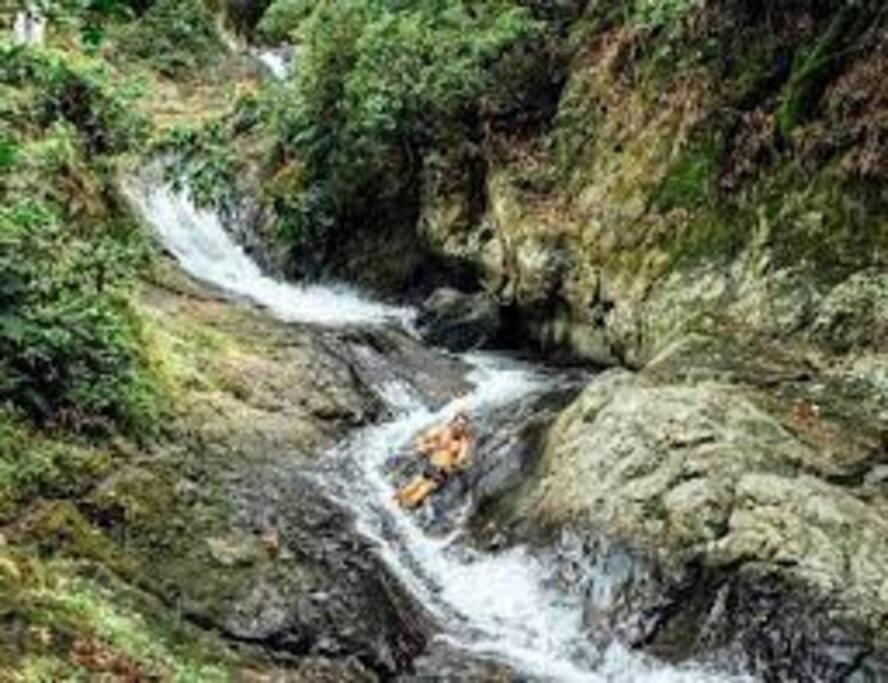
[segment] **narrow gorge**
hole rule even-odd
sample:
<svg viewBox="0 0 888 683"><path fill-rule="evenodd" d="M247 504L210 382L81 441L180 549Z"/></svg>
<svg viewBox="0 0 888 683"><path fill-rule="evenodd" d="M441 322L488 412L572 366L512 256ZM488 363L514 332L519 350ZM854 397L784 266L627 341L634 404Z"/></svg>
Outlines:
<svg viewBox="0 0 888 683"><path fill-rule="evenodd" d="M881 2L496 1L479 3L146 0L137 2L20 4L0 14L0 197L0 681L586 681L596 682L888 681L888 85L888 19ZM413 510L399 504L395 493L426 470L413 450L419 433L466 414L475 440L470 462Z"/></svg>

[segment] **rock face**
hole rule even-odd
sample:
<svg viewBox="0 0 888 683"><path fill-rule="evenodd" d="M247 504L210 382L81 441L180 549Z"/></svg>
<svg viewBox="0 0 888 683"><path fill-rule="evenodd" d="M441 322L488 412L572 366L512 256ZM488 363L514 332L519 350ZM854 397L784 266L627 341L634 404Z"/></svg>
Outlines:
<svg viewBox="0 0 888 683"><path fill-rule="evenodd" d="M875 384L863 389L844 372L807 370L765 345L745 345L690 337L667 350L639 374L614 369L597 377L555 422L533 476L493 512L520 536L570 528L591 542L582 554L586 565L609 565L610 598L596 603L592 589L587 617L592 625L619 633L628 642L669 658L720 656L743 660L743 668L771 677L798 680L875 680L884 675L888 614L888 492L883 483L888 394ZM862 393L849 402L852 386Z"/></svg>
<svg viewBox="0 0 888 683"><path fill-rule="evenodd" d="M423 304L417 321L422 336L428 343L460 352L487 347L500 335L501 322L499 305L494 298L484 293L468 294L449 288L441 288L432 293Z"/></svg>
<svg viewBox="0 0 888 683"><path fill-rule="evenodd" d="M720 323L783 338L805 338L827 350L873 347L875 330L884 330L884 304L872 304L888 273L888 213L883 199L867 190L868 182L884 183L888 171L886 146L864 135L837 142L849 130L885 130L863 120L883 116L888 104L872 75L888 66L888 49L877 28L840 34L861 48L858 57L842 62L838 46L836 69L824 75L816 103L790 135L779 128L775 111L797 84L776 55L800 53L827 36L838 16L817 15L801 7L781 8L772 21L742 2L689 12L684 22L653 34L634 18L614 19L600 3L587 3L584 18L573 26L566 83L555 116L543 134L510 131L498 138L496 123L489 128L482 162L475 145L448 149L449 173L431 172L424 180L424 203L417 229L427 244L440 255L474 268L483 287L505 306L518 312L526 335L546 350L562 350L595 363L640 367L676 337ZM871 110L851 113L839 103L852 93ZM664 68L664 54L673 55L681 66ZM875 162L860 173L861 154ZM719 48L707 57L706 41Z"/></svg>
<svg viewBox="0 0 888 683"><path fill-rule="evenodd" d="M133 591L142 591L173 619L220 640L218 657L245 667L241 680L387 680L412 669L413 660L426 650L433 623L354 528L352 517L310 474L327 450L351 429L386 417L386 406L375 389L398 380L436 406L465 390L465 367L451 357L429 350L398 329L317 329L280 323L235 302L224 301L174 270L162 274L163 287L147 287L140 307L151 325L173 401L160 437L149 445L122 444L112 472L76 501L52 502L25 512L10 537L17 546L37 544L43 552L76 559L101 571L110 570Z"/></svg>

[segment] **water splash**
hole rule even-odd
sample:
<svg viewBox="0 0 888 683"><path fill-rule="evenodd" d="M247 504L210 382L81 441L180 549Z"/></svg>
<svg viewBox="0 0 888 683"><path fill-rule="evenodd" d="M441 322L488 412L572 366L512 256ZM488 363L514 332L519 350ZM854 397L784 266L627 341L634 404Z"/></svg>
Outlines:
<svg viewBox="0 0 888 683"><path fill-rule="evenodd" d="M264 274L255 262L225 230L218 216L213 212L197 208L184 190L178 191L166 185L144 178L127 180L123 187L125 195L153 229L165 247L170 251L189 274L230 294L250 300L284 321L330 325L359 324L376 325L393 322L409 325L413 315L409 310L372 302L345 285L296 285L277 280Z"/></svg>

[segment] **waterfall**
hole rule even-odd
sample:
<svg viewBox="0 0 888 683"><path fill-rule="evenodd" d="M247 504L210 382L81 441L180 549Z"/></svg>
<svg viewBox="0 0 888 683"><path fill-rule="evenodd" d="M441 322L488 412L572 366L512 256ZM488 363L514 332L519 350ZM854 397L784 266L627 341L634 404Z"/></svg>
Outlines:
<svg viewBox="0 0 888 683"><path fill-rule="evenodd" d="M279 48L277 49L267 49L256 52L256 58L263 64L264 64L275 78L281 80L285 79L291 73L291 67L286 48Z"/></svg>
<svg viewBox="0 0 888 683"><path fill-rule="evenodd" d="M345 285L296 285L280 281L263 273L258 266L225 230L218 216L213 212L196 207L185 190L175 190L147 176L128 180L124 185L124 193L139 213L154 230L165 247L191 275L236 297L248 300L286 321L332 325L355 324L376 325L394 322L409 325L412 318L412 311L371 301Z"/></svg>
<svg viewBox="0 0 888 683"><path fill-rule="evenodd" d="M710 683L745 680L701 667L668 665L632 651L615 642L601 649L593 644L584 624L582 585L570 590L555 587L546 558L520 546L496 553L480 551L467 545L458 532L442 538L427 534L412 514L405 512L392 499L392 486L386 466L389 457L410 443L417 431L450 418L459 410L467 410L480 425L492 409L516 405L520 400L549 390L559 382L559 373L501 356L486 354L465 354L462 359L473 368L471 393L439 409L426 404L406 383L394 382L375 388L394 416L389 421L362 429L328 453L312 476L336 498L345 502L354 513L357 532L372 541L387 567L436 620L439 640L468 655L506 663L526 679L604 683ZM283 320L322 323L326 325L378 324L385 322L409 323L411 312L370 301L353 290L339 286L299 286L270 279L227 234L216 214L196 208L186 195L156 182L130 181L125 192L186 272L231 294L252 301Z"/></svg>

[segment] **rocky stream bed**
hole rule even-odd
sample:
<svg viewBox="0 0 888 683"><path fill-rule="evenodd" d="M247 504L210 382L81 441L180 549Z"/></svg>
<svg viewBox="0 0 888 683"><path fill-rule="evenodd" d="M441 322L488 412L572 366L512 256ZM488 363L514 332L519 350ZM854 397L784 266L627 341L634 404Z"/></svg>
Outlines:
<svg viewBox="0 0 888 683"><path fill-rule="evenodd" d="M237 364L226 370L236 403L214 398L185 415L172 499L202 524L182 526L184 556L173 545L158 569L163 587L193 621L247 647L259 647L299 680L580 680L603 681L810 680L879 680L886 674L878 637L884 617L885 527L878 461L885 454L878 389L848 369L822 373L772 349L736 341L736 348L695 336L669 348L640 372L555 369L500 355L448 352L427 346L415 335L412 312L369 302L346 288L297 288L268 279L226 234L215 216L195 210L183 196L151 184L130 187L131 198L182 268L204 285L185 278L177 295L158 289L152 307L158 317L196 314L238 318L225 332L238 338ZM468 410L480 437L473 464L415 514L399 510L391 495L418 467L408 446L417 432L459 410ZM97 493L97 507L151 488L135 467ZM129 522L129 532L143 539L146 558L156 553L154 538ZM810 437L832 435L838 450L827 455ZM876 410L873 420L855 423L859 410Z"/></svg>

